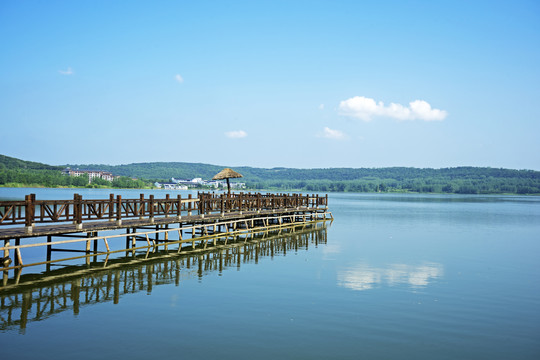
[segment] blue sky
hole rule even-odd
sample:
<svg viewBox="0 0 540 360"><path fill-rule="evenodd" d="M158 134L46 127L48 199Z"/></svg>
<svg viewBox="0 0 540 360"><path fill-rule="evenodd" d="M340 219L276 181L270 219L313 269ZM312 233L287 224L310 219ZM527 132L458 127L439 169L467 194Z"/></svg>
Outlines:
<svg viewBox="0 0 540 360"><path fill-rule="evenodd" d="M4 1L0 2L0 122L0 154L52 164L83 163L121 164L156 161L198 162L234 166L322 168L407 166L425 167L484 166L540 170L540 1L277 1Z"/></svg>

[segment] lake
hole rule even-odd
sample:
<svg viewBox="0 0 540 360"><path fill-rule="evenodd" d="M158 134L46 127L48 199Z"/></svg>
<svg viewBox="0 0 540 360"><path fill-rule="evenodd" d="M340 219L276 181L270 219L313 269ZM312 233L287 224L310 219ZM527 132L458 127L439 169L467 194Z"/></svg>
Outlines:
<svg viewBox="0 0 540 360"><path fill-rule="evenodd" d="M313 228L278 234L257 244L232 248L226 256L212 252L195 256L166 254L96 263L92 270L81 264L38 275L43 269L24 268L22 274L28 285L0 289L2 295L0 342L3 356L24 359L48 358L61 359L127 358L256 359L540 359L540 197L516 196L381 194L330 193L329 206L336 220ZM135 199L141 190L31 189L0 188L0 199L20 199L33 191L39 199L72 198L75 191L85 198L107 198L110 192ZM27 315L9 311L9 298L16 295L20 302L33 301ZM166 191L144 191L163 198ZM42 303L34 300L43 295Z"/></svg>

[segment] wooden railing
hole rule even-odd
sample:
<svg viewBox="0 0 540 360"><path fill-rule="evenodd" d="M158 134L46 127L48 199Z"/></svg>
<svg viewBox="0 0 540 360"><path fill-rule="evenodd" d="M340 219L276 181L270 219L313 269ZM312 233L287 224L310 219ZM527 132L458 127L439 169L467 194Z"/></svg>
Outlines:
<svg viewBox="0 0 540 360"><path fill-rule="evenodd" d="M176 198L172 198L167 194L164 199L156 199L152 194L146 199L142 193L138 199L124 199L119 195L110 194L109 199L96 200L92 199L83 199L81 195L74 194L73 200L36 200L35 194L27 195L24 201L0 201L0 225L23 225L31 227L39 223L73 222L81 225L84 221L97 220L119 221L130 218L178 217L196 215L205 215L215 213L244 212L270 210L328 207L328 196L293 194L234 193L232 194L199 193L195 199L190 195L186 198L181 198L180 194Z"/></svg>

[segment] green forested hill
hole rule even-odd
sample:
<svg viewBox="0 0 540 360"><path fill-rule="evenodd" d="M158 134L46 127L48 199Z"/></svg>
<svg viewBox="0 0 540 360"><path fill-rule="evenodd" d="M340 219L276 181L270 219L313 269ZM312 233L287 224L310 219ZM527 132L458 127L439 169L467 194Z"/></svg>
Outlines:
<svg viewBox="0 0 540 360"><path fill-rule="evenodd" d="M433 178L442 177L450 180L457 179L480 179L488 177L499 178L509 178L536 179L540 178L540 172L529 170L518 170L491 168L469 167L445 168L441 169L397 167L383 168L326 168L312 169L272 168L234 167L234 170L244 175L244 181L282 181L315 180L346 181L365 179L393 179L399 181L422 178ZM154 162L152 163L137 163L117 166L100 164L78 165L65 165L66 167L95 170L107 170L117 175L152 179L168 179L172 178L187 179L198 177L209 179L226 166L195 163L173 162Z"/></svg>
<svg viewBox="0 0 540 360"><path fill-rule="evenodd" d="M249 188L262 189L289 190L374 192L382 191L468 193L512 193L527 194L540 193L540 171L471 167L463 167L436 169L426 169L402 167L382 168L344 168L310 169L233 167L245 177L237 181L246 182ZM225 166L194 163L168 162L142 163L114 166L104 165L67 165L73 168L97 169L108 170L114 174L149 179L168 179L172 177L182 179L191 179L197 177L210 179Z"/></svg>
<svg viewBox="0 0 540 360"><path fill-rule="evenodd" d="M75 169L102 170L111 172L115 175L141 178L148 179L161 179L163 180L172 178L185 179L190 179L198 177L205 179L210 179L218 172L224 168L222 166L194 163L166 162L154 162L152 163L138 163L123 165L87 164L70 164L63 166Z"/></svg>
<svg viewBox="0 0 540 360"><path fill-rule="evenodd" d="M85 186L88 182L88 177L73 178L64 176L60 173L63 167L59 166L53 166L41 163L21 160L16 158L0 155L0 186L4 186L8 185L12 186L37 185L50 187L55 186Z"/></svg>
<svg viewBox="0 0 540 360"><path fill-rule="evenodd" d="M104 186L136 188L144 187L150 185L140 180L136 181L129 178L123 178L115 179L112 183L99 179L89 185L89 179L88 175L76 177L65 176L60 172L65 168L62 166L53 166L41 163L21 160L11 157L0 155L0 186L33 186L56 187L84 187L101 185Z"/></svg>
<svg viewBox="0 0 540 360"><path fill-rule="evenodd" d="M19 170L23 169L32 170L61 170L64 168L60 166L53 166L41 163L21 160L16 158L6 156L0 154L0 170L4 170L8 169L11 170Z"/></svg>
<svg viewBox="0 0 540 360"><path fill-rule="evenodd" d="M245 182L250 189L268 189L280 191L296 190L309 191L394 192L462 193L497 194L505 193L516 194L540 194L540 171L503 169L484 167L461 167L440 169L399 167L383 168L344 168L310 169L233 167L245 177L236 181ZM190 179L198 177L208 180L226 166L195 163L171 162L155 162L122 165L82 164L65 166L73 168L110 171L115 175L124 176L123 181L112 186L126 187L126 182L132 177L148 180L167 180L173 177L179 179ZM65 168L38 163L25 161L0 155L0 185L11 184L39 184L47 186L84 186L83 181L61 175L59 170ZM144 186L142 182L131 186Z"/></svg>

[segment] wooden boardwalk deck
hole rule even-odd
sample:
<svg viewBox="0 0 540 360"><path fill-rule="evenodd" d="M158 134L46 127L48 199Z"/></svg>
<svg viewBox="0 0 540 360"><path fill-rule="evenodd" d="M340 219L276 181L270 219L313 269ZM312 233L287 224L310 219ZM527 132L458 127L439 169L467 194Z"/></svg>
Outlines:
<svg viewBox="0 0 540 360"><path fill-rule="evenodd" d="M148 218L138 219L130 219L122 220L121 225L114 221L93 221L83 222L81 228L76 224L72 224L58 223L50 225L46 225L34 226L31 233L28 233L25 227L10 227L0 228L0 240L32 238L34 237L49 236L80 233L91 233L101 231L118 230L132 228L158 227L162 225L177 224L189 224L198 223L205 224L220 221L253 218L259 216L264 216L270 214L282 215L297 212L302 213L312 211L315 209L303 207L301 208L288 208L273 210L250 211L221 213L216 213L201 215L186 215L179 218L175 216L163 217L155 217L152 221ZM322 212L325 210L318 210Z"/></svg>

